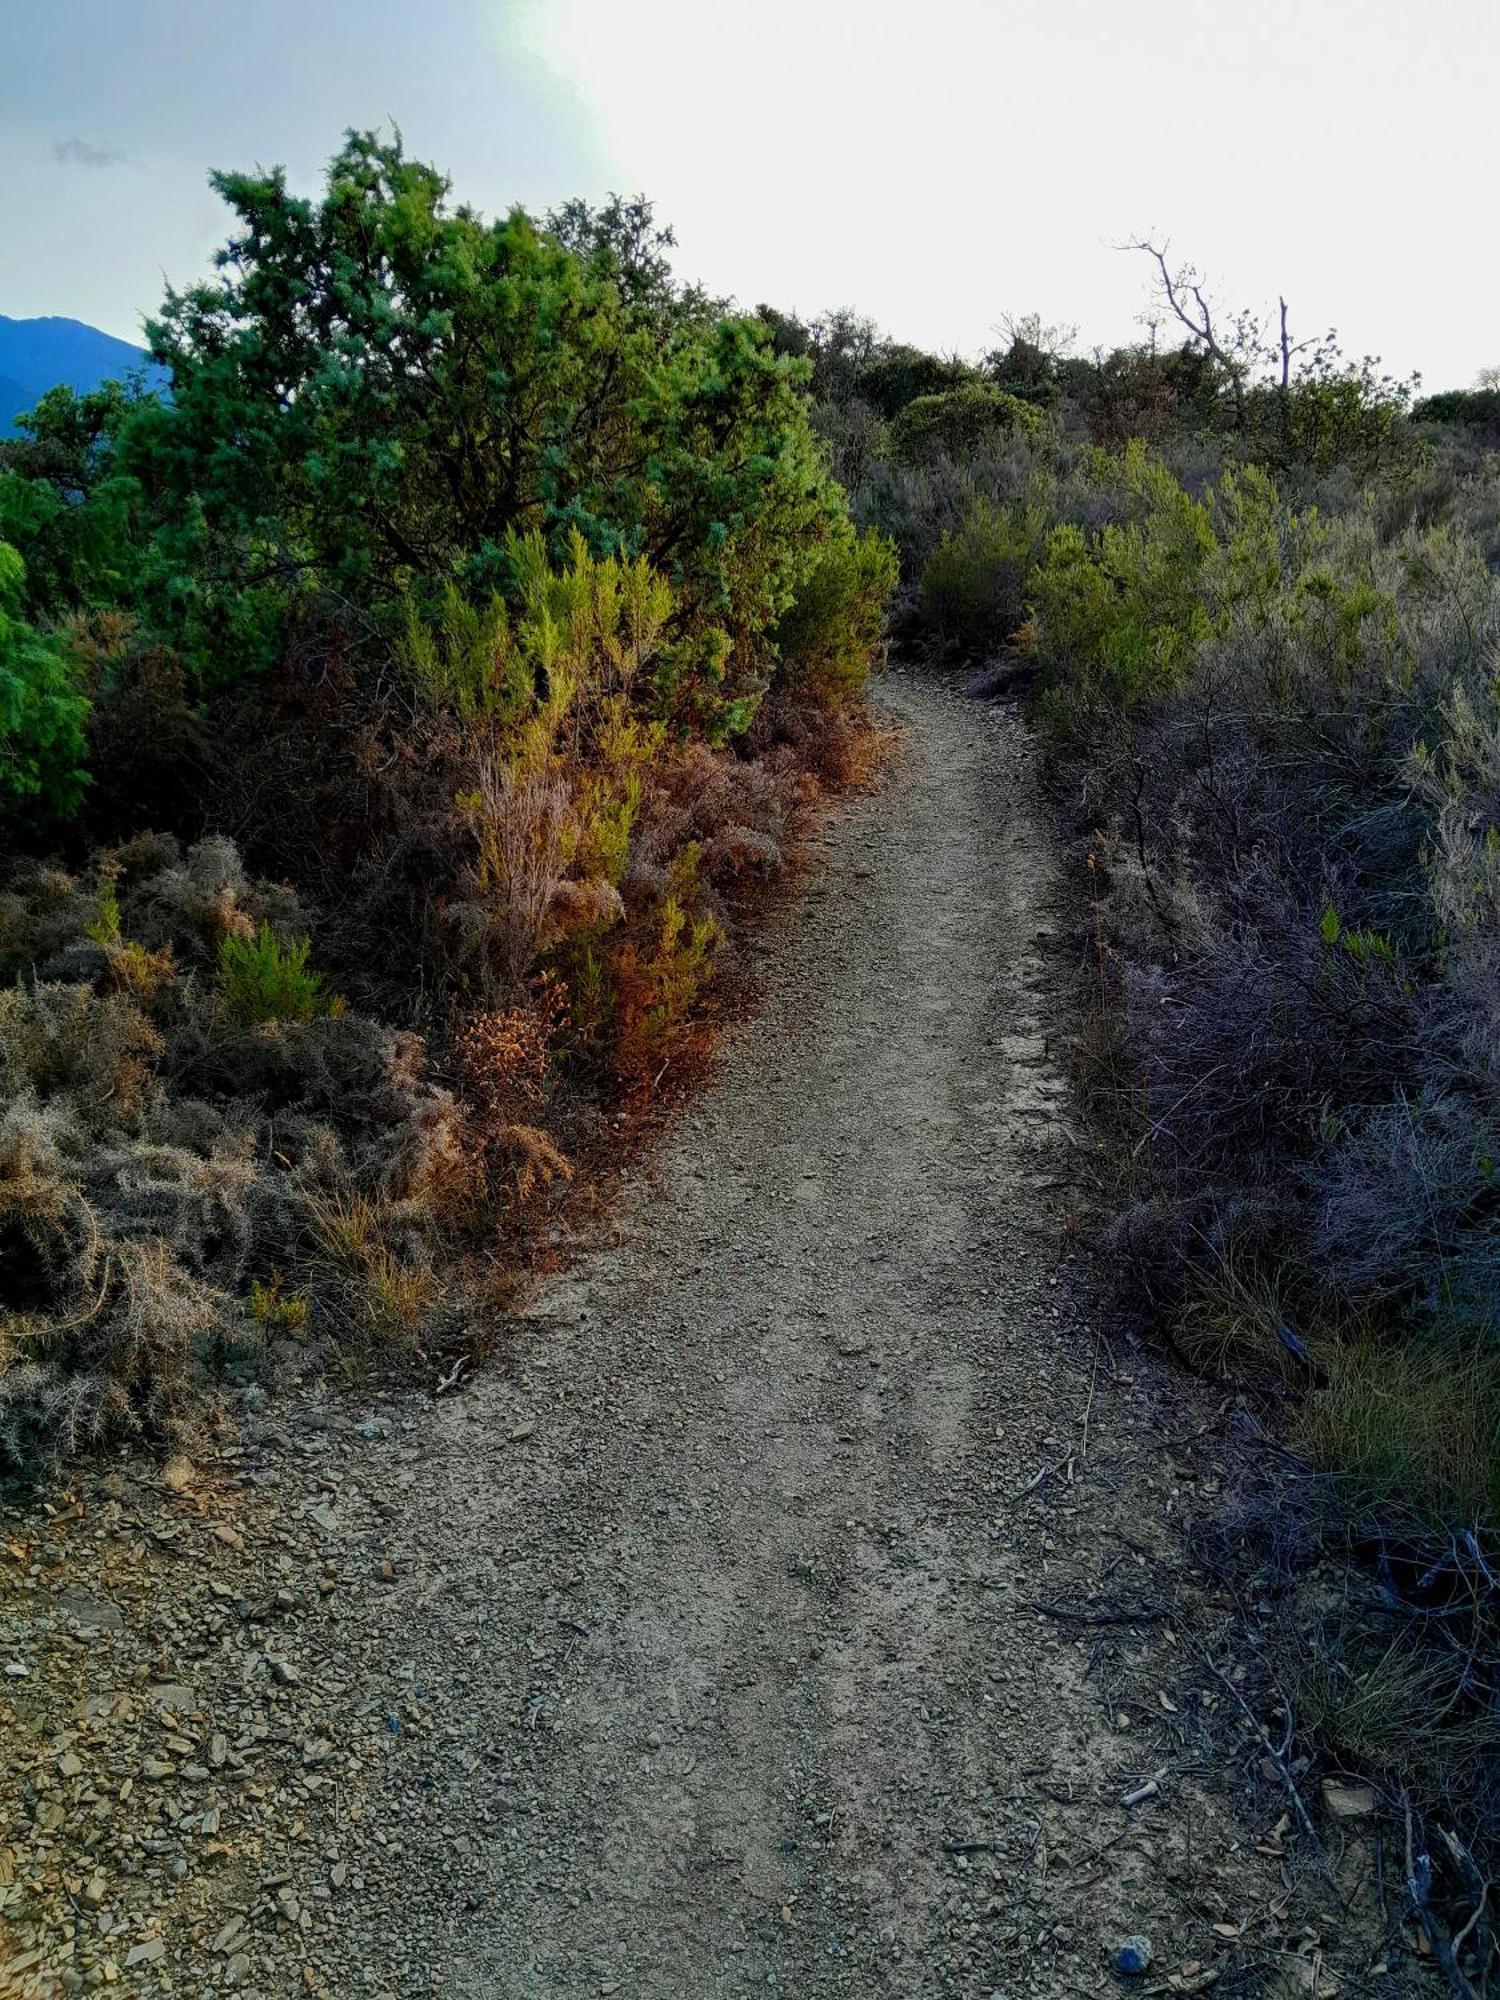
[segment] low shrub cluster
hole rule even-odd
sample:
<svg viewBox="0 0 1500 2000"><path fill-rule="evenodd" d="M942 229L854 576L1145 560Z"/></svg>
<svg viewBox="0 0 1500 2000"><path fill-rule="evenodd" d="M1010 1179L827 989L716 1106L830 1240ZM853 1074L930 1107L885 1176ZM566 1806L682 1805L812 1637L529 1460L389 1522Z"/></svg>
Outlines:
<svg viewBox="0 0 1500 2000"><path fill-rule="evenodd" d="M780 352L810 362L814 419L850 492L855 518L892 539L901 557L899 628L906 643L969 659L995 656L1026 623L1027 581L1053 526L1095 527L1114 519L1131 533L1131 507L1122 504L1122 482L1161 464L1195 503L1240 470L1264 470L1292 504L1340 513L1373 485L1384 509L1432 509L1435 489L1455 482L1500 492L1482 449L1486 390L1411 406L1413 383L1394 381L1373 358L1349 359L1331 334L1300 341L1286 324L1268 335L1254 313L1218 314L1193 273L1176 272L1144 243L1159 281L1153 317L1177 331L1178 341L1074 354L1075 329L1046 325L1036 314L1002 320L1006 344L977 362L927 354L881 337L872 325L845 311L806 324L762 306L760 314Z"/></svg>
<svg viewBox="0 0 1500 2000"><path fill-rule="evenodd" d="M1413 406L1412 417L1417 425L1458 426L1477 434L1486 444L1500 444L1500 386L1490 386L1464 391L1450 391L1422 399Z"/></svg>
<svg viewBox="0 0 1500 2000"><path fill-rule="evenodd" d="M1470 1671L1455 1685L1440 1655L1427 1658L1430 1695L1446 1703L1464 1745L1483 1738L1488 1757L1430 1755L1432 1785L1460 1791L1468 1824L1496 1833L1500 1647L1500 1006L1500 580L1460 526L1404 521L1371 496L1334 515L1288 505L1265 474L1247 467L1197 500L1135 446L1105 481L1112 519L1055 528L1029 584L1040 722L1087 815L1099 923L1100 999L1088 1038L1087 1073L1124 1167L1111 1248L1126 1289L1192 1364L1286 1400L1288 1436L1323 1481L1332 1533L1373 1564L1384 1600L1469 1649ZM1372 1639L1350 1634L1338 1684L1357 1680ZM1335 1753L1352 1749L1329 1723Z"/></svg>
<svg viewBox="0 0 1500 2000"><path fill-rule="evenodd" d="M453 1096L430 1078L416 1040L335 1005L308 964L302 914L287 891L250 880L231 841L212 836L183 851L173 838L147 835L97 857L81 876L35 860L12 866L0 902L0 1100L0 1263L8 1309L0 1350L0 1456L24 1464L39 1452L142 1429L171 1432L191 1422L203 1381L250 1367L270 1340L306 1331L306 1301L285 1275L305 1267L315 1209L355 1182L367 1188L394 1232L430 1172L432 1154L461 1115Z"/></svg>
<svg viewBox="0 0 1500 2000"><path fill-rule="evenodd" d="M1304 1469L1281 1473L1259 1549L1273 1591L1329 1550L1362 1566L1337 1578L1344 1613L1315 1663L1285 1661L1299 1708L1333 1758L1364 1760L1429 1804L1448 1794L1484 1840L1500 1832L1500 886L1500 468L1491 387L1410 403L1411 388L1319 341L1216 312L1202 284L1147 246L1162 281L1157 314L1181 342L1073 357L1067 330L1011 321L1008 346L977 365L913 356L848 316L775 328L782 349L811 356L819 425L847 464L855 513L899 550L902 637L943 659L999 660L1030 699L1090 888L1093 1005L1080 1059L1118 1171L1108 1245L1123 1295L1191 1364L1253 1393Z"/></svg>
<svg viewBox="0 0 1500 2000"><path fill-rule="evenodd" d="M962 458L1012 436L1038 438L1044 433L1043 419L1031 404L1005 392L993 383L979 382L935 394L917 396L902 408L889 427L893 455L905 463L920 464L941 457Z"/></svg>
<svg viewBox="0 0 1500 2000"><path fill-rule="evenodd" d="M766 327L671 281L664 237L639 203L483 220L395 142L351 134L318 201L294 196L280 173L215 177L237 220L212 281L169 296L150 337L171 395L53 392L0 450L0 821L12 858L0 894L0 1287L12 1309L0 1337L0 1463L131 1430L159 1435L194 1421L204 1384L265 1364L444 1342L475 1291L502 1298L527 1241L613 1113L687 1074L746 898L776 869L809 799L859 769L858 695L881 648L896 556L878 532L854 525L811 415L808 361L780 351Z"/></svg>
<svg viewBox="0 0 1500 2000"><path fill-rule="evenodd" d="M1028 615L1030 579L1046 542L1048 516L1044 502L1020 500L1003 504L978 495L970 500L957 526L945 532L921 569L918 602L922 624L941 646L965 656L979 657L1001 648L1019 632Z"/></svg>

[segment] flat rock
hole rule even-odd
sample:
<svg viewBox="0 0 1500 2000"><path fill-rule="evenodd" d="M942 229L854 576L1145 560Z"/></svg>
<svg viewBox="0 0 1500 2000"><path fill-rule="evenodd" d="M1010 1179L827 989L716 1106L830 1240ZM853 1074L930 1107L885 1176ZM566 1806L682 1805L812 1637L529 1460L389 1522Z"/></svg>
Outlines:
<svg viewBox="0 0 1500 2000"><path fill-rule="evenodd" d="M95 1636L122 1631L126 1622L121 1608L112 1600L75 1585L61 1587L55 1594L54 1602L61 1615L70 1620L83 1636Z"/></svg>

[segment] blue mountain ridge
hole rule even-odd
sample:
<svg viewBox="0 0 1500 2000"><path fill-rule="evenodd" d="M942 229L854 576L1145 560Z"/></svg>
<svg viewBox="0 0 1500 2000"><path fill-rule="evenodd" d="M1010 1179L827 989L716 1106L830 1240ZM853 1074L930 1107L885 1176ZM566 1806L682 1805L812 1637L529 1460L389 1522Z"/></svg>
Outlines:
<svg viewBox="0 0 1500 2000"><path fill-rule="evenodd" d="M166 387L166 373L150 361L145 349L74 319L57 316L17 319L0 314L0 436L13 431L15 417L25 412L52 387L67 386L82 394L108 381L143 370L149 386Z"/></svg>

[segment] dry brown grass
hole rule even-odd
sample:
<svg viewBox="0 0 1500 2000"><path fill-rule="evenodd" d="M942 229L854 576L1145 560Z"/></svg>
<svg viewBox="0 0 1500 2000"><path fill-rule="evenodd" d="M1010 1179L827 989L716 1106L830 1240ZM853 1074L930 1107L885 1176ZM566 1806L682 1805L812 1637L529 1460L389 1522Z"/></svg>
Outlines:
<svg viewBox="0 0 1500 2000"><path fill-rule="evenodd" d="M860 720L777 697L755 743L718 751L635 718L619 690L574 704L562 676L514 743L494 723L405 745L394 784L412 787L399 814L363 779L372 822L396 829L429 884L420 924L408 939L413 866L402 846L375 870L395 900L362 889L358 923L331 934L314 924L291 888L255 878L231 841L141 834L76 871L18 861L0 877L0 959L15 984L0 988L0 1281L16 1301L0 1352L0 1456L19 1462L110 1434L172 1435L227 1381L295 1349L298 1367L347 1351L369 1368L452 1350L456 1294L510 1301L511 1274L542 1257L562 1198L591 1214L615 1180L623 1103L640 1131L654 1103L682 1094L707 1064L732 931L762 906L811 807L824 790L872 781L892 741ZM356 1003L262 1021L223 1003L220 962L255 951L282 970L312 936L309 960ZM396 1031L357 1000L374 991L415 1024ZM374 754L375 736L343 730L339 754ZM371 943L398 938L388 977Z"/></svg>
<svg viewBox="0 0 1500 2000"><path fill-rule="evenodd" d="M308 1218L314 1245L314 1260L337 1288L336 1304L352 1333L380 1344L410 1347L417 1343L424 1318L441 1296L438 1278L430 1263L399 1245L400 1223L388 1208L353 1189L341 1189L308 1200Z"/></svg>
<svg viewBox="0 0 1500 2000"><path fill-rule="evenodd" d="M521 988L554 933L558 892L566 873L568 852L577 835L572 787L561 773L550 769L521 769L491 748L477 759L474 783L459 801L477 850L466 894L455 909L465 942L485 981L484 990L505 995Z"/></svg>

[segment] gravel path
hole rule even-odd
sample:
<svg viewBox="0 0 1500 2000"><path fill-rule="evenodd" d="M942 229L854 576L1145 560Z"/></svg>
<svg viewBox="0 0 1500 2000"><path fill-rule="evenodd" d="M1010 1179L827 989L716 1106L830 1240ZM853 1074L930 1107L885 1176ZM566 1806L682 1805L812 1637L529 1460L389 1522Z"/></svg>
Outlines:
<svg viewBox="0 0 1500 2000"><path fill-rule="evenodd" d="M1118 1991L1111 1961L1124 1936L1148 1933L1158 1991L1363 1993L1320 1972L1330 1921L1290 1872L1285 1795L1235 1748L1244 1719L1206 1662L1223 1610L1183 1561L1181 1522L1217 1499L1217 1404L1203 1389L1098 1331L1073 1227L1091 1168L1057 1064L1070 1027L1055 859L1018 720L897 675L880 692L905 734L887 782L828 815L805 890L764 943L765 1009L732 1039L719 1074L611 1213L612 1236L537 1298L508 1361L443 1397L273 1407L211 1467L117 1472L17 1536L0 1614L15 1757L0 1859L0 1936L16 1990L447 2000L716 2000L772 1993L790 2000L1013 2000Z"/></svg>
<svg viewBox="0 0 1500 2000"><path fill-rule="evenodd" d="M906 730L890 783L830 818L810 887L771 943L763 979L770 997L620 1217L620 1240L538 1301L517 1377L484 1380L425 1425L405 1498L400 1567L427 1578L403 1627L415 1674L469 1707L483 1761L450 1770L404 1851L438 1992L480 2000L615 1993L652 1999L1095 1992L1119 1938L1144 1928L1174 1964L1224 1953L1212 1923L1242 1916L1245 1829L1190 1776L1148 1831L1118 1808L1120 1795L1171 1761L1162 1691L1184 1666L1156 1625L1080 1627L1027 1608L1033 1599L1076 1609L1106 1574L1108 1606L1160 1605L1152 1546L1176 1560L1174 1466L1154 1446L1184 1415L1173 1386L1098 1358L1065 1234L1083 1168L1053 1047L1067 1035L1052 847L1038 820L1029 748L1017 720L932 686L893 677L882 696ZM1142 1704L1118 1707L1103 1683L1157 1651ZM468 1903L430 1903L456 1836ZM1128 1509L1134 1547L1111 1532Z"/></svg>

